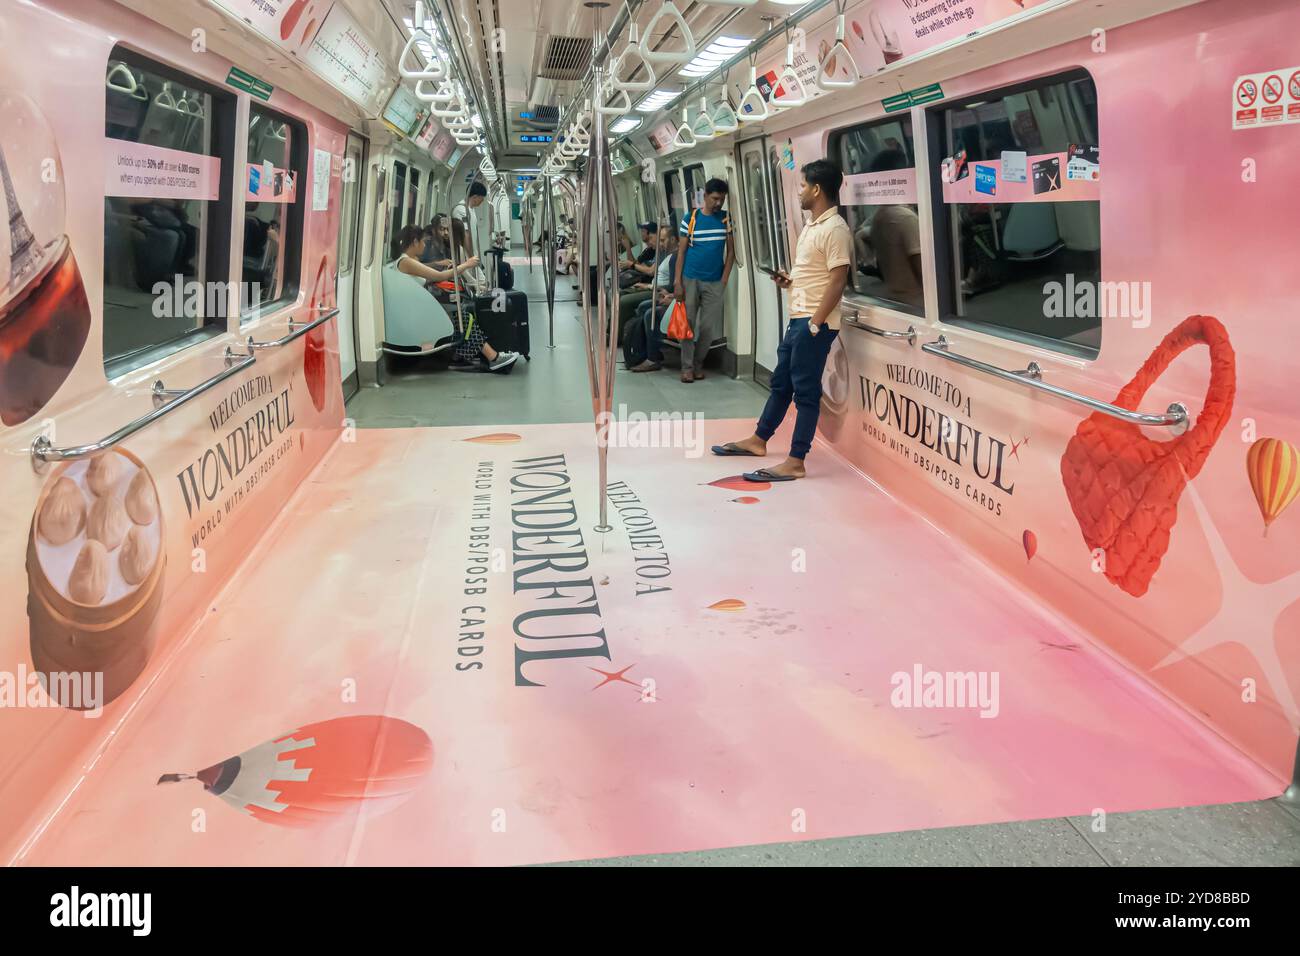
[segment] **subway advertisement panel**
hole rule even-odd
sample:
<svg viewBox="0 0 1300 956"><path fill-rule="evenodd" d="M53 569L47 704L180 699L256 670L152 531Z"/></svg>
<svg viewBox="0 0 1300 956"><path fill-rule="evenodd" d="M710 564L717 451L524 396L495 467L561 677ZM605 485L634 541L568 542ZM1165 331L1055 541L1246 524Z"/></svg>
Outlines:
<svg viewBox="0 0 1300 956"><path fill-rule="evenodd" d="M338 439L343 417L336 323L332 319L280 347L248 351L248 338L263 342L286 336L288 318L306 323L334 308L343 127L278 91L269 105L299 118L308 138L299 155L328 154L329 182L262 200L248 193L243 157L214 156L181 130L199 128L235 102L220 89L230 65L211 55L195 56L183 40L109 2L7 7L0 11L0 34L39 35L60 12L77 14L59 25L68 41L52 48L13 44L0 67L0 164L7 229L0 239L0 480L0 801L4 809L6 858L19 851L42 809L73 785L79 768L94 758L282 511L292 493ZM212 249L223 212L244 218L244 275L277 261L274 282L285 294L266 304L218 271L195 280L226 251ZM107 342L117 351L121 329L146 339L171 323L186 326L186 344L123 374L106 375ZM116 34L129 25L133 48L151 64L172 64L193 80L166 80L168 94L139 60L113 66L108 81L85 63L110 64ZM38 439L54 451L95 443L161 408L161 417L95 453L46 462L32 454ZM250 265L250 245L268 232L258 215L271 222L269 251ZM203 91L190 108L177 108L177 90L186 85ZM219 377L208 390L166 411L185 391ZM297 135L268 125L269 139ZM297 234L302 248L296 259L287 247ZM163 137L185 149L152 147ZM127 129L147 142L126 142Z"/></svg>
<svg viewBox="0 0 1300 956"><path fill-rule="evenodd" d="M1003 88L1022 103L1026 82L1086 69L1095 85L1101 140L1058 156L1061 183L1071 162L1085 193L1048 204L1026 190L993 207L975 189L1002 188L1003 168L980 172L989 184L955 191L948 181L956 167L947 143L932 151L931 182L920 198L919 217L934 216L937 247L956 234L936 271L942 322L930 310L908 315L871 301L854 300L861 323L895 332L914 326L917 340L879 338L846 321L827 363L820 429L822 439L888 491L959 535L989 565L1083 628L1140 675L1164 690L1283 781L1290 778L1300 717L1300 426L1290 341L1295 292L1283 271L1266 267L1293 240L1297 193L1285 174L1297 142L1283 127L1234 131L1225 98L1236 78L1294 58L1284 39L1300 30L1300 10L1279 1L1242 11L1229 4L1202 5L1109 31L1106 54L1089 38L943 83L946 100L911 111L919 131L927 111L986 109ZM953 264L975 254L990 210L1008 223L999 240L1008 240L1016 222L1050 226L1051 255L1013 262L989 283ZM1076 313L1096 317L1097 328L1072 335L1099 347L1092 358L1067 340L1050 341L952 315L953 302L970 312L995 294L1004 314L1023 308L1063 328ZM1024 369L1037 362L1043 382L1126 409L1162 416L1175 402L1187 407L1186 427L1141 426L1031 387ZM792 141L799 164L837 149L826 130L872 120L858 114L795 130ZM1012 121L1003 162L1033 180L1032 115ZM1043 262L1072 256L1105 263L1097 277L1075 273L1045 282ZM1020 374L1007 381L922 348L944 336L948 353ZM1101 203L1099 235L1080 228L1091 200ZM797 208L798 169L782 172L787 202ZM918 221L917 206L865 207L903 211L887 222ZM1198 56L1208 41L1217 55Z"/></svg>

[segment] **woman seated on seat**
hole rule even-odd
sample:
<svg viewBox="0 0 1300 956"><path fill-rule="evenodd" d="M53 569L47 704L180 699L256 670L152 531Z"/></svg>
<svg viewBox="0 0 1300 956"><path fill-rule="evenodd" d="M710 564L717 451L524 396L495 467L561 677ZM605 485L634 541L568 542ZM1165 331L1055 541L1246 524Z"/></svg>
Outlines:
<svg viewBox="0 0 1300 956"><path fill-rule="evenodd" d="M478 266L478 257L472 257L454 269L436 269L419 261L428 240L420 226L408 225L401 230L398 236L399 247L402 251L396 262L396 269L423 281L446 281ZM469 370L498 372L508 370L518 359L518 353L499 352L490 345L477 323L470 321L469 330L457 329L463 338L452 353L457 363Z"/></svg>

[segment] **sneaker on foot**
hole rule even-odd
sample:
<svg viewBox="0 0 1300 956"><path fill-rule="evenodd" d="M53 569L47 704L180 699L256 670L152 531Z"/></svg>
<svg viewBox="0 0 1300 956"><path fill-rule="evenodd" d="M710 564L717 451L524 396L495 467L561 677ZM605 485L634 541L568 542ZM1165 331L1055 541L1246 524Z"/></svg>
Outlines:
<svg viewBox="0 0 1300 956"><path fill-rule="evenodd" d="M681 373L680 381L683 383L693 383L695 379L693 371L689 369Z"/></svg>
<svg viewBox="0 0 1300 956"><path fill-rule="evenodd" d="M656 371L662 368L662 363L656 362L647 359L630 369L630 371L639 373Z"/></svg>
<svg viewBox="0 0 1300 956"><path fill-rule="evenodd" d="M496 359L492 361L488 364L488 370L492 372L506 372L510 370L520 356L514 352L498 352Z"/></svg>

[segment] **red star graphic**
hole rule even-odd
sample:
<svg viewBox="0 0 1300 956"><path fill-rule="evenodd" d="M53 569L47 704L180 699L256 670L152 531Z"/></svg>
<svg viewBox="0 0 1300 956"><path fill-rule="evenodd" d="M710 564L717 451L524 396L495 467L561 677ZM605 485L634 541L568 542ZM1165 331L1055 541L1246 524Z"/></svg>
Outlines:
<svg viewBox="0 0 1300 956"><path fill-rule="evenodd" d="M1029 438L1027 436L1020 442L1011 441L1011 455L1018 459L1018 448L1028 444Z"/></svg>
<svg viewBox="0 0 1300 956"><path fill-rule="evenodd" d="M629 684L641 690L641 685L637 682L628 679L623 676L626 672L636 665L629 665L618 671L614 672L606 672L594 667L588 667L605 678L600 684L596 685L592 690L598 689L606 684L621 681Z"/></svg>

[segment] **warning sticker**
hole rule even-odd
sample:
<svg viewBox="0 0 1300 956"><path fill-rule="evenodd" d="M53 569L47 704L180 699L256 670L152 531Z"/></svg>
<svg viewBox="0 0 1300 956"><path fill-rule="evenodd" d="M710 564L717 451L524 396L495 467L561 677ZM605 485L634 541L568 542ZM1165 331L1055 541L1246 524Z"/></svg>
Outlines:
<svg viewBox="0 0 1300 956"><path fill-rule="evenodd" d="M1234 82L1232 96L1233 129L1300 123L1300 66L1239 76Z"/></svg>

